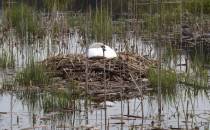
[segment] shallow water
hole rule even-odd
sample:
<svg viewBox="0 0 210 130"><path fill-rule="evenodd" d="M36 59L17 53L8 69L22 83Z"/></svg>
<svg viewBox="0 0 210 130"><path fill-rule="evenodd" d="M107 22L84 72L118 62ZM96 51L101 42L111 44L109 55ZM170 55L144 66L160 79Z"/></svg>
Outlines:
<svg viewBox="0 0 210 130"><path fill-rule="evenodd" d="M87 127L93 127L101 129L105 129L105 118L107 119L106 125L110 130L123 129L125 130L133 128L151 128L152 121L156 127L158 124L158 111L157 97L154 95L148 94L144 96L143 102L143 106L141 106L141 99L137 98L126 100L111 102L105 102L108 104L107 109L103 109L103 103L97 104L90 101L86 104L84 99L78 99L74 101L75 111L69 109L61 110L63 109L52 108L50 112L44 112L43 107L45 105L37 105L33 107L32 103L27 103L32 100L26 96L22 95L22 97L16 97L17 92L7 92L9 93L4 92L0 97L0 123L1 129L11 129L11 128L15 130L27 128L34 127L38 129L60 129L58 128L67 129L77 128L81 129ZM188 90L181 86L177 86L176 95L170 95L173 96L173 101L166 97L162 101L161 126L164 128L170 128L168 127L177 128L186 128L186 113L190 114L189 115L188 120L188 128L193 128L198 127L202 130L205 128L209 128L210 110L209 106L210 106L208 91L207 90L207 94L202 90L195 96L194 90ZM41 104L45 103L45 98L36 99L34 100L39 100L37 104ZM36 94L43 95L46 93L37 93ZM142 113L142 107L143 109L143 116ZM107 115L105 116L105 110ZM178 111L180 114L178 117Z"/></svg>
<svg viewBox="0 0 210 130"><path fill-rule="evenodd" d="M144 94L143 107L141 104L141 100L138 98L113 102L111 107L107 107L107 109L103 109L103 105L99 105L89 101L86 103L84 99L74 99L72 102L70 97L65 98L61 95L55 96L50 92L41 92L33 93L32 97L30 97L30 93L24 95L19 95L18 92L3 92L0 98L0 123L1 129L13 129L15 130L33 127L37 129L65 129L69 129L76 128L80 129L88 127L96 127L100 129L105 129L105 126L112 130L121 129L127 130L128 129L151 128L153 121L155 126L159 125L158 111L157 94L151 93ZM202 130L207 127L208 130L209 126L210 111L209 104L210 106L208 91L206 95L205 90L199 90L197 95L197 90L193 90L193 88L180 85L176 85L178 87L168 94L162 95L162 100L161 127L166 128L172 127L173 128L186 128L186 113L189 113L187 128L193 128L197 126ZM65 47L60 43L56 44L52 43L51 39L46 38L45 44L38 43L33 45L14 46L12 50L15 57L15 62L16 64L15 69L6 69L0 71L0 83L13 77L17 71L25 66L29 57L32 56L37 61L43 60L49 56L60 54L79 53L84 53L84 51L78 43L80 37L76 32L72 38L68 37L66 41ZM168 67L168 65L173 68L178 72L186 72L187 69L194 73L194 68L190 65L194 63L189 59L186 60L187 56L186 51L184 53L177 55L164 64L163 62L163 67ZM130 38L130 45L136 46L138 54L144 55L146 57L157 59L158 56L157 51L158 48L152 43L145 43L141 41L141 38ZM64 106L69 103L74 106L74 110L63 110L61 106L57 105L62 101L65 101ZM117 41L117 40L113 38L114 46L119 51L124 51L123 45L121 41ZM10 44L4 43L0 50L4 49L9 52ZM50 112L45 110L50 106L43 105L47 103L51 104L55 104L50 107ZM49 101L49 95L56 98ZM184 65L176 65L179 64L186 64L187 61L188 66ZM168 48L161 48L163 52ZM178 117L178 111L180 114ZM125 115L130 115L129 117Z"/></svg>

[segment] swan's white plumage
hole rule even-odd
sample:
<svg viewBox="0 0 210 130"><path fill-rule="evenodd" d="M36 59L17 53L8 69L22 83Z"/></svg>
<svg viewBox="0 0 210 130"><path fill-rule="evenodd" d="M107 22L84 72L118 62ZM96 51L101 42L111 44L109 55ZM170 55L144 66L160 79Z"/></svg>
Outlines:
<svg viewBox="0 0 210 130"><path fill-rule="evenodd" d="M87 57L90 58L101 58L103 57L110 59L117 57L117 55L115 51L111 48L109 46L105 45L102 43L94 43L90 45L88 50ZM102 46L105 46L104 57L103 55L103 50Z"/></svg>

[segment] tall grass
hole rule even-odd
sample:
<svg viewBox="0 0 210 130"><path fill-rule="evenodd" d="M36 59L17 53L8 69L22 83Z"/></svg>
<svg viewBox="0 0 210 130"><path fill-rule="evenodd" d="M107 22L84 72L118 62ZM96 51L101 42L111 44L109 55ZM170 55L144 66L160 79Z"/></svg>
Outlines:
<svg viewBox="0 0 210 130"><path fill-rule="evenodd" d="M44 30L42 30L40 25L38 16L35 10L34 10L29 6L25 4L21 3L23 4L17 4L10 8L8 7L5 12L5 16L6 16L4 20L4 24L7 25L11 26L16 29L16 32L21 38L27 36L27 32L28 34L28 36L43 35L42 32Z"/></svg>
<svg viewBox="0 0 210 130"><path fill-rule="evenodd" d="M72 15L67 18L69 26L72 28L81 28L79 27L84 26L84 19L85 21L84 16L80 15L74 15L76 16Z"/></svg>
<svg viewBox="0 0 210 130"><path fill-rule="evenodd" d="M73 0L43 0L43 1L45 8L46 8L50 11L56 11L66 9L71 2Z"/></svg>
<svg viewBox="0 0 210 130"><path fill-rule="evenodd" d="M154 90L157 90L158 88L158 83L160 83L161 91L162 99L163 97L164 101L173 102L175 99L176 91L177 79L175 71L168 69L170 70L163 69L159 71L161 72L158 72L157 68L154 68L150 67L148 75L149 80L151 84L151 87L155 89ZM156 95L157 94L156 91L152 92L152 93Z"/></svg>
<svg viewBox="0 0 210 130"><path fill-rule="evenodd" d="M193 55L191 59L191 63L190 65L193 71L192 72L189 68L186 73L182 74L181 74L180 78L181 77L180 81L185 84L189 86L191 86L198 89L203 88L207 88L208 86L208 69L203 67L205 66L204 65L206 60L203 59L205 59L204 56L198 56L198 54L196 53L194 54Z"/></svg>
<svg viewBox="0 0 210 130"><path fill-rule="evenodd" d="M180 77L181 77L180 82L188 86L190 86L196 89L207 88L208 86L208 75L207 71L204 70L200 72L190 73L189 72L187 73L181 74Z"/></svg>
<svg viewBox="0 0 210 130"><path fill-rule="evenodd" d="M168 31L168 28L170 28L181 22L180 18L181 16L181 14L180 5L173 5L173 6L169 4L170 5L166 4L161 5L160 13L159 11L158 13L157 4L155 3L151 3L151 5L144 5L148 8L139 9L139 11L137 15L144 21L142 25L141 25L143 30L146 32L150 33L150 32L154 33L159 31L158 23L161 23L161 29L167 31ZM141 7L143 7L142 5Z"/></svg>
<svg viewBox="0 0 210 130"><path fill-rule="evenodd" d="M184 7L183 9L188 12L195 14L200 14L202 12L205 14L209 14L210 12L210 1L208 0L186 0L188 1L184 1Z"/></svg>
<svg viewBox="0 0 210 130"><path fill-rule="evenodd" d="M148 74L149 81L150 81L152 86L155 87L157 87L158 81L159 78L161 85L162 88L174 88L176 86L177 80L175 71L171 70L169 70L163 69L159 71L160 75L158 74L158 70L155 68L150 67Z"/></svg>
<svg viewBox="0 0 210 130"><path fill-rule="evenodd" d="M96 11L92 19L92 35L95 40L98 41L102 42L103 41L107 41L108 39L108 41L112 39L112 18L109 13L109 12L103 9L104 10L96 10Z"/></svg>
<svg viewBox="0 0 210 130"><path fill-rule="evenodd" d="M45 69L44 65L35 63L33 59L30 59L29 62L23 70L17 73L15 81L21 85L25 86L40 85L46 85L50 83L50 78L46 73L46 67Z"/></svg>

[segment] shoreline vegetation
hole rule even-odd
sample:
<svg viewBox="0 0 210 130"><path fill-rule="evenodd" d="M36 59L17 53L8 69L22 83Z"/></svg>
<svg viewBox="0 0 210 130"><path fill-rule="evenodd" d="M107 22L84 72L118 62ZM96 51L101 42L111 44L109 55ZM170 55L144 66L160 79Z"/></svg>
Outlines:
<svg viewBox="0 0 210 130"><path fill-rule="evenodd" d="M3 3L3 32L6 32L11 29L14 29L20 39L24 38L28 39L31 43L38 38L43 39L46 35L53 34L55 37L69 32L72 28L77 28L80 30L82 37L102 42L110 41L110 37L112 37L114 33L122 33L122 37L128 31L134 31L137 35L145 34L149 36L155 36L160 30L163 36L168 34L173 35L175 40L178 35L170 31L179 31L178 28L182 24L188 24L195 32L202 30L205 32L206 26L204 22L208 21L208 15L210 11L209 7L210 3L208 0L203 0L203 3L196 0L191 0L180 3L176 0L176 7L168 1L162 1L162 4L155 2L152 0L147 3L139 3L135 0L122 1L118 0L113 1L105 0L101 4L100 0L88 0L86 4L83 0L76 1L74 0L63 0L59 1L55 0L52 1L48 0L37 0L32 2L26 1L18 1L10 5L7 3ZM205 21L198 21L201 17ZM199 30L195 30L197 25Z"/></svg>

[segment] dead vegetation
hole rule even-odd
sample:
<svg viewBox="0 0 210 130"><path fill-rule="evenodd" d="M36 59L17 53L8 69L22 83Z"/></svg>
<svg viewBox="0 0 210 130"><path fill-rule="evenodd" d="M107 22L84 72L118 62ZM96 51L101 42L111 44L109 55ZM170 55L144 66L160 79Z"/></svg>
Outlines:
<svg viewBox="0 0 210 130"><path fill-rule="evenodd" d="M85 55L60 55L53 57L51 57L43 61L49 71L48 72L50 76L57 77L61 77L66 80L71 81L77 82L79 87L81 88L94 98L101 99L106 95L108 98L113 100L121 97L124 92L124 96L135 96L140 94L140 89L145 88L149 84L145 80L141 80L146 78L150 66L157 66L157 61L146 58L138 55L125 53L119 53L118 58L114 59L88 59L87 61ZM88 73L86 73L86 64L88 67ZM88 80L86 83L86 75ZM85 62L88 61L88 63ZM88 85L85 84L88 83Z"/></svg>

